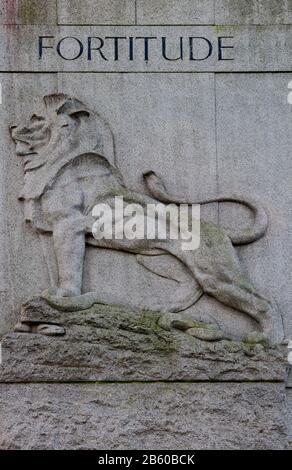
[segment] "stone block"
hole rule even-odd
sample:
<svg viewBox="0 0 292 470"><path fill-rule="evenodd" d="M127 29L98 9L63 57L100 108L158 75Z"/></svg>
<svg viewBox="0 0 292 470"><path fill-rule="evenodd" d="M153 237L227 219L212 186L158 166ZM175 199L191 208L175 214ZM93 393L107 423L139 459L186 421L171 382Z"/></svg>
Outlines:
<svg viewBox="0 0 292 470"><path fill-rule="evenodd" d="M50 24L52 25L57 24L57 13L56 8L57 2L54 0L0 0L0 24L13 25L37 25L44 24L42 25Z"/></svg>
<svg viewBox="0 0 292 470"><path fill-rule="evenodd" d="M153 25L157 24L162 25L171 24L176 25L180 24L187 25L200 25L213 24L214 20L214 0L159 0L137 0L137 24L149 24Z"/></svg>
<svg viewBox="0 0 292 470"><path fill-rule="evenodd" d="M215 24L227 24L231 25L240 24L249 24L262 25L267 24L271 25L280 24L292 24L292 4L290 0L244 0L246 1L238 0L215 0Z"/></svg>
<svg viewBox="0 0 292 470"><path fill-rule="evenodd" d="M187 450L207 449L284 450L287 444L287 431L284 417L286 412L285 403L285 392L282 384L274 383L258 384L174 383L84 384L0 384L0 449L26 449L41 450L45 449L94 450L102 449L113 450L171 450L176 449Z"/></svg>
<svg viewBox="0 0 292 470"><path fill-rule="evenodd" d="M135 0L96 0L98 1L84 0L81 2L77 0L58 0L58 23L61 24L83 25L120 24L135 24Z"/></svg>

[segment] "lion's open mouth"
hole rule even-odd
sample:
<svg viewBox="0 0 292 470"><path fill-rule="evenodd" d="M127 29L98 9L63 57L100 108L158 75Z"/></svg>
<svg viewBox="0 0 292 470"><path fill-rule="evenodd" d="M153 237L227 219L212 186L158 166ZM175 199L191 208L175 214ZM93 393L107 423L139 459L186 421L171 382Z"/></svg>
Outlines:
<svg viewBox="0 0 292 470"><path fill-rule="evenodd" d="M21 140L15 139L16 149L16 153L18 156L25 157L31 155L35 153L32 149L30 144L23 140Z"/></svg>

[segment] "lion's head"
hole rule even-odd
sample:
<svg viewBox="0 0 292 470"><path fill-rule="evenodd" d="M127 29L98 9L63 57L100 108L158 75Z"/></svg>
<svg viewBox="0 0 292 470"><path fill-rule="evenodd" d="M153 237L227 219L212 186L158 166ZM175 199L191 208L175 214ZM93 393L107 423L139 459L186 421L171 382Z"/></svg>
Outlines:
<svg viewBox="0 0 292 470"><path fill-rule="evenodd" d="M22 157L24 164L24 169L26 173L42 167L47 164L51 165L58 161L68 158L73 154L80 154L94 151L107 159L111 164L115 161L113 136L109 127L101 117L92 111L80 101L65 94L53 94L44 97L45 110L43 114L33 114L29 120L23 125L15 125L11 126L11 134L16 146L16 152L18 156Z"/></svg>

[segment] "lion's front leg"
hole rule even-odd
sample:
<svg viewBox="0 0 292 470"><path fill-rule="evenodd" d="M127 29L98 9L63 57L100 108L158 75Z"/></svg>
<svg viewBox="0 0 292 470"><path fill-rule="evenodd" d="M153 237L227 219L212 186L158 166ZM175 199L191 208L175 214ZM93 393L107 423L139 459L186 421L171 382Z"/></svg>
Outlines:
<svg viewBox="0 0 292 470"><path fill-rule="evenodd" d="M82 286L83 270L85 251L85 234L83 229L75 218L64 218L55 223L53 229L53 239L58 265L59 283L59 287L57 291L57 295L62 296L76 296L81 294Z"/></svg>
<svg viewBox="0 0 292 470"><path fill-rule="evenodd" d="M53 237L53 243L57 261L58 269L58 284L55 295L60 297L69 296L76 296L81 294L85 251L85 219L83 213L83 194L78 184L71 183L70 187L71 191L61 188L48 191L42 202L43 213L47 221L51 226Z"/></svg>

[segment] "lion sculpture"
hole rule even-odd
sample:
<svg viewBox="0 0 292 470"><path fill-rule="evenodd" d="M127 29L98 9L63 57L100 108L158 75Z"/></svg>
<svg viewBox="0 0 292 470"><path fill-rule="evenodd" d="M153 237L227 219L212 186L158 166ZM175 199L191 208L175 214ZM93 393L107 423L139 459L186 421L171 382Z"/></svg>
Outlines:
<svg viewBox="0 0 292 470"><path fill-rule="evenodd" d="M234 246L251 243L264 236L268 225L268 217L263 207L251 200L247 201L234 197L221 197L192 203L203 204L229 201L243 204L251 210L254 216L254 225L238 235L216 224L201 221L201 246L195 251L182 251L180 240L96 240L92 235L92 209L97 202L107 202L112 204L115 196L122 195L127 202L148 203L191 203L171 196L158 176L152 170L144 174L148 195L127 189L115 161L114 139L110 128L102 118L77 99L63 94L55 94L44 97L46 112L43 116L34 114L24 126L11 125L11 134L16 146L16 154L22 158L24 167L24 184L20 197L24 204L25 219L40 235L51 234L58 267L57 280L53 286L53 276L51 272L51 287L46 293L47 297L55 300L55 305L72 300L81 308L86 308L95 303L105 303L101 292L82 293L83 269L86 243L94 246L113 249L135 254L139 263L160 275L159 255L167 253L177 258L187 269L190 279L185 296L171 305L159 307L161 311L180 312L192 305L205 293L226 305L246 314L258 323L261 331L269 338L273 338L273 325L270 302L258 292L241 268ZM50 268L50 255L46 261Z"/></svg>

